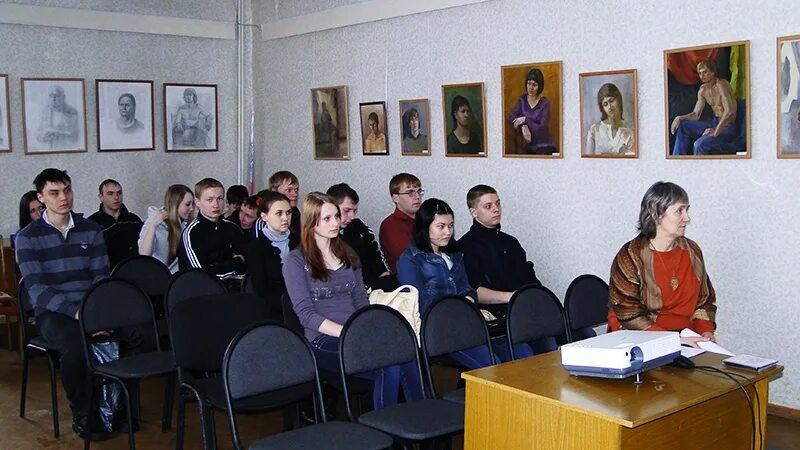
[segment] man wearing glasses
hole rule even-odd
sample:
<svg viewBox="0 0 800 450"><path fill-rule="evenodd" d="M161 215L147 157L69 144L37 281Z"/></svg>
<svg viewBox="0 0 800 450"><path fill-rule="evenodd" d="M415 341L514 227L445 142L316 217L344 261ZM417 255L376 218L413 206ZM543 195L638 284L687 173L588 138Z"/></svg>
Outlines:
<svg viewBox="0 0 800 450"><path fill-rule="evenodd" d="M393 273L397 272L396 263L400 256L405 250L412 239L416 214L423 200L424 191L420 180L414 175L406 173L401 173L396 175L390 180L389 187L391 198L396 206L395 211L382 221L379 232L379 241L385 257Z"/></svg>

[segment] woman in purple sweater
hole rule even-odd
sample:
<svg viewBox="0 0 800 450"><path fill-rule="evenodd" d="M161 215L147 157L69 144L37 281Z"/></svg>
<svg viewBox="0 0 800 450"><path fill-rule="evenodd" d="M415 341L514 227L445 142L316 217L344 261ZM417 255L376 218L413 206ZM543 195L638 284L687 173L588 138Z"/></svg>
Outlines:
<svg viewBox="0 0 800 450"><path fill-rule="evenodd" d="M522 95L507 120L524 140L524 152L530 154L541 154L546 155L558 153L557 149L548 129L550 114L550 101L542 95L545 84L541 70L534 68L528 72L525 85L526 93Z"/></svg>
<svg viewBox="0 0 800 450"><path fill-rule="evenodd" d="M305 330L305 335L313 347L319 368L339 372L338 352L340 335L343 325L352 313L370 303L364 286L360 264L356 253L339 237L340 214L336 201L330 196L317 192L308 193L304 201L301 216L301 234L300 247L290 252L283 267L283 272L287 290L294 309ZM399 387L402 382L406 400L422 399L422 389L415 362L375 371L372 375L375 385L373 401L375 409L397 403Z"/></svg>

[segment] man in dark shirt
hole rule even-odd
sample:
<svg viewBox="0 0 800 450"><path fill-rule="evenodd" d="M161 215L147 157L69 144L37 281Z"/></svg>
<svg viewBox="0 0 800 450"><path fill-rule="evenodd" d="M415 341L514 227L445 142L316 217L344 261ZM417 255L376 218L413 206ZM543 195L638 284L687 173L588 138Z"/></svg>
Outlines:
<svg viewBox="0 0 800 450"><path fill-rule="evenodd" d="M98 197L101 203L98 211L87 218L97 223L102 229L108 252L109 262L112 269L121 261L129 256L138 254L138 240L143 222L138 216L128 211L123 202L123 191L120 183L112 179L106 179L100 184Z"/></svg>
<svg viewBox="0 0 800 450"><path fill-rule="evenodd" d="M254 195L246 198L239 206L235 214L223 220L236 224L242 232L246 243L251 241L252 237L256 235L252 229L258 217L256 200L257 201L259 195Z"/></svg>
<svg viewBox="0 0 800 450"><path fill-rule="evenodd" d="M396 277L389 270L385 259L373 232L364 222L357 218L359 199L357 192L344 182L331 186L326 193L335 199L339 207L341 217L340 224L340 234L344 241L356 251L361 263L364 284L370 289L382 289L386 291L394 290L399 284Z"/></svg>
<svg viewBox="0 0 800 450"><path fill-rule="evenodd" d="M199 211L196 219L189 224L182 234L178 249L179 267L181 271L193 268L201 268L219 278L231 289L237 290L246 271L244 254L246 245L244 237L238 226L221 218L224 188L220 182L211 178L206 178L195 184L195 203Z"/></svg>

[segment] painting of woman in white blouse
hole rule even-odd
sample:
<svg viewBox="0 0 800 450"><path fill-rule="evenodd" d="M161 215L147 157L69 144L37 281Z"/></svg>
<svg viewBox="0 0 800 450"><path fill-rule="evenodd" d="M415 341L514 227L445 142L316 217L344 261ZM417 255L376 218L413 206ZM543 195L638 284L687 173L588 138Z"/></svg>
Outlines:
<svg viewBox="0 0 800 450"><path fill-rule="evenodd" d="M627 89L621 89L613 82L605 82L595 91L596 95L584 91L586 102L582 107L585 138L582 156L602 156L635 157L637 152L635 127L636 117L634 98L623 99L623 91L631 92ZM592 97L596 98L596 106L590 104ZM635 81L629 79L635 87ZM603 77L608 81L609 77ZM633 111L628 111L629 107Z"/></svg>

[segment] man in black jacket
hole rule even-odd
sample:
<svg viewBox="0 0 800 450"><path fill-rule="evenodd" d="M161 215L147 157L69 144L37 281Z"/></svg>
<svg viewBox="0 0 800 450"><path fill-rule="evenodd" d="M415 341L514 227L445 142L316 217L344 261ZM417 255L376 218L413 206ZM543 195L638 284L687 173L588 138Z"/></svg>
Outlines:
<svg viewBox="0 0 800 450"><path fill-rule="evenodd" d="M128 211L123 202L123 192L121 184L117 181L112 179L106 179L100 184L98 197L101 202L99 210L87 218L100 225L106 243L110 266L112 269L121 261L129 256L138 254L138 239L143 223L138 216Z"/></svg>
<svg viewBox="0 0 800 450"><path fill-rule="evenodd" d="M344 182L332 186L327 190L327 194L334 198L339 206L341 218L340 223L340 234L344 241L355 250L361 262L363 279L367 288L380 289L387 291L394 290L399 284L395 275L391 274L386 261L372 230L357 217L359 198L357 192Z"/></svg>
<svg viewBox="0 0 800 450"><path fill-rule="evenodd" d="M218 180L207 178L195 184L195 203L199 211L196 219L189 224L182 234L178 249L179 267L181 271L193 268L201 268L221 279L231 289L238 289L246 270L244 254L246 245L243 234L238 226L221 218L224 195L224 187Z"/></svg>

